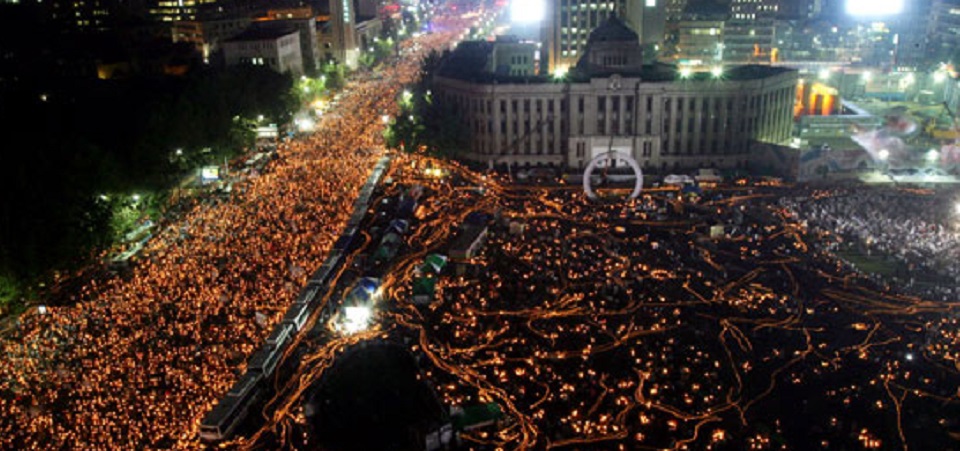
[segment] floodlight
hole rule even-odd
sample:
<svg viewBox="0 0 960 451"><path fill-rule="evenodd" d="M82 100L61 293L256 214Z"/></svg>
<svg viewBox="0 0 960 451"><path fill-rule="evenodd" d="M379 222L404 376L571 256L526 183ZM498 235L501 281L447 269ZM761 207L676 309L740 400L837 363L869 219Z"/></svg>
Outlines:
<svg viewBox="0 0 960 451"><path fill-rule="evenodd" d="M300 119L296 121L298 127L301 132L306 132L314 130L315 125L314 121L308 118L303 118L305 119Z"/></svg>
<svg viewBox="0 0 960 451"><path fill-rule="evenodd" d="M361 306L356 306L352 307L344 307L344 315L343 330L347 333L354 333L362 331L369 327L369 324L372 317L372 312L369 307Z"/></svg>
<svg viewBox="0 0 960 451"><path fill-rule="evenodd" d="M556 79L562 79L566 77L569 71L569 67L567 66L558 66L555 70L553 76Z"/></svg>
<svg viewBox="0 0 960 451"><path fill-rule="evenodd" d="M513 0L511 6L511 20L515 23L534 23L542 21L546 14L546 9L543 0Z"/></svg>
<svg viewBox="0 0 960 451"><path fill-rule="evenodd" d="M855 16L891 16L901 13L904 7L904 0L846 0L846 10L847 14Z"/></svg>

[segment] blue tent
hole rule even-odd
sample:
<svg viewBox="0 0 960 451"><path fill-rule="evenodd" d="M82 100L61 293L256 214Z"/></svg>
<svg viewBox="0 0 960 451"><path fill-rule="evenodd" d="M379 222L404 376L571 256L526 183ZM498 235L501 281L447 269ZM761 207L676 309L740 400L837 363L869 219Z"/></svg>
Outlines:
<svg viewBox="0 0 960 451"><path fill-rule="evenodd" d="M683 186L681 192L688 195L694 194L702 197L702 190L699 186L691 184Z"/></svg>
<svg viewBox="0 0 960 451"><path fill-rule="evenodd" d="M380 280L376 278L364 277L359 280L347 296L345 300L345 305L352 305L356 306L361 305L368 305L373 303L376 301L375 296L380 286Z"/></svg>

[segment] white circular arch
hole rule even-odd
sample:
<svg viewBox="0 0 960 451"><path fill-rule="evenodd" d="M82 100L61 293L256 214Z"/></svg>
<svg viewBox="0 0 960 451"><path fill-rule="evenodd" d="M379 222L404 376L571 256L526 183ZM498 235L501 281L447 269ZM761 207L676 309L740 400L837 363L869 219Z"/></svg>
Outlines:
<svg viewBox="0 0 960 451"><path fill-rule="evenodd" d="M601 161L619 159L625 161L633 170L636 176L635 186L628 199L634 199L638 197L642 191L643 181L643 174L641 169L637 162L630 156L622 152L612 150L598 155L591 160L585 169L583 176L583 185L584 191L589 199L594 200L597 196L591 185L591 179L592 173Z"/></svg>

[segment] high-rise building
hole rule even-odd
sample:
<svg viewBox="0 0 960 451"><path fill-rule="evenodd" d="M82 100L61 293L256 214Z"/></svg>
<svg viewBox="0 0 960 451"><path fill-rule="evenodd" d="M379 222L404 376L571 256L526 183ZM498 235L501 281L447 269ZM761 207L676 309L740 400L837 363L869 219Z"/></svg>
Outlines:
<svg viewBox="0 0 960 451"><path fill-rule="evenodd" d="M542 29L542 39L545 56L541 55L541 60L546 61L547 70L551 73L564 72L576 64L585 49L590 32L612 15L620 17L635 30L640 30L638 38L644 35L642 30L643 24L644 2L653 2L657 0L617 0L613 1L583 0L557 0L547 2L547 12Z"/></svg>
<svg viewBox="0 0 960 451"><path fill-rule="evenodd" d="M172 22L190 20L196 19L198 8L202 5L215 3L217 0L151 0L148 12L151 18L156 21L163 22Z"/></svg>
<svg viewBox="0 0 960 451"><path fill-rule="evenodd" d="M737 63L754 63L770 61L774 46L775 30L775 20L779 10L778 0L732 0L730 7L730 15L724 28L724 60Z"/></svg>
<svg viewBox="0 0 960 451"><path fill-rule="evenodd" d="M359 45L357 41L356 22L356 13L353 0L330 0L330 18L326 28L329 34L321 32L317 35L325 35L330 41L323 44L330 46L328 50L332 50L332 58L348 67L356 67L360 52Z"/></svg>
<svg viewBox="0 0 960 451"><path fill-rule="evenodd" d="M931 60L950 61L960 46L960 0L937 0L933 6L928 24L927 37L927 51Z"/></svg>
<svg viewBox="0 0 960 451"><path fill-rule="evenodd" d="M688 3L688 0L662 0L665 5L665 18L668 23L673 22L677 22L681 20Z"/></svg>
<svg viewBox="0 0 960 451"><path fill-rule="evenodd" d="M377 17L382 6L382 0L358 0L356 4L356 16L363 17Z"/></svg>
<svg viewBox="0 0 960 451"><path fill-rule="evenodd" d="M50 18L67 29L73 29L85 31L101 30L107 27L109 17L113 11L114 2L110 0L89 0L80 2L68 0L54 0L48 4Z"/></svg>
<svg viewBox="0 0 960 451"><path fill-rule="evenodd" d="M687 20L678 22L677 29L677 37L675 53L675 58L678 63L693 66L702 66L719 64L723 59L723 40L724 24L723 20Z"/></svg>
<svg viewBox="0 0 960 451"><path fill-rule="evenodd" d="M663 45L665 37L667 9L668 4L666 0L644 0L642 14L642 21L640 38L646 52L652 57Z"/></svg>
<svg viewBox="0 0 960 451"><path fill-rule="evenodd" d="M724 26L729 13L728 8L713 1L702 1L694 0L686 3L686 9L670 21L665 50L659 54L661 61L672 62L688 66L714 66L723 60L723 52Z"/></svg>

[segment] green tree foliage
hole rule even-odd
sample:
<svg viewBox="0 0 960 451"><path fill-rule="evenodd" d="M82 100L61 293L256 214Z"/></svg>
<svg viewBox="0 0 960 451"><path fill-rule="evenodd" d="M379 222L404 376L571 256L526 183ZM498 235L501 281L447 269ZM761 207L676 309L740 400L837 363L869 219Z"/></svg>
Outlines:
<svg viewBox="0 0 960 451"><path fill-rule="evenodd" d="M465 148L468 131L460 120L461 114L451 105L436 101L432 94L432 80L442 60L442 54L433 52L425 57L421 65L421 78L412 89L408 101L402 94L400 99L401 113L391 124L384 136L388 147L399 148L402 142L404 150L413 151L423 146L432 154L452 157Z"/></svg>
<svg viewBox="0 0 960 451"><path fill-rule="evenodd" d="M285 124L298 106L291 78L265 69L240 67L226 70L198 72L183 78L146 78L117 81L82 80L50 80L0 84L0 131L5 141L0 172L0 277L12 278L22 287L54 268L69 267L87 260L90 251L110 244L114 238L116 204L101 199L101 193L114 200L113 193L164 192L186 168L232 156L253 144L252 118L262 114L269 123ZM174 158L176 148L183 151Z"/></svg>
<svg viewBox="0 0 960 451"><path fill-rule="evenodd" d="M343 65L332 62L328 62L323 65L321 73L325 78L326 87L331 90L339 90L343 88L345 83L345 70Z"/></svg>

